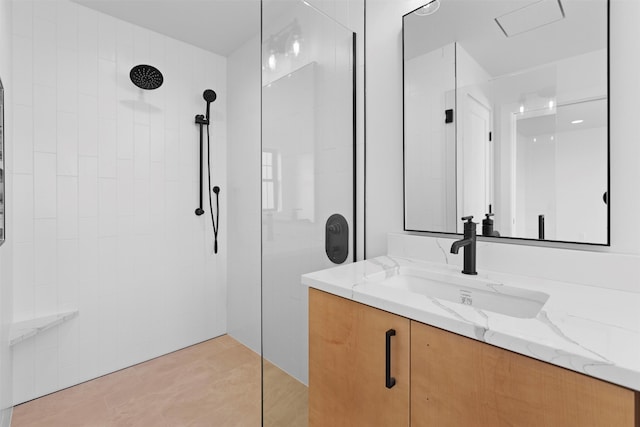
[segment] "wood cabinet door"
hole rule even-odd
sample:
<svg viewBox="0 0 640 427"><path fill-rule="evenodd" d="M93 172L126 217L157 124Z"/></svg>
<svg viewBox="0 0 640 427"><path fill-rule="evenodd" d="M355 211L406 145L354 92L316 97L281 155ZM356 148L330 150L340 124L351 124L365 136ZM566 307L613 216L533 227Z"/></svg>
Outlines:
<svg viewBox="0 0 640 427"><path fill-rule="evenodd" d="M426 325L411 321L411 426L458 427L462 426L487 427L513 426L522 427L633 427L640 425L635 417L637 393L627 389L530 358Z"/></svg>
<svg viewBox="0 0 640 427"><path fill-rule="evenodd" d="M410 323L409 319L310 288L309 293L309 427L336 427L340 426L369 427L398 427L409 426L409 363ZM395 336L390 336L391 376L395 378L395 385L387 389L386 376L386 333L390 330L395 330Z"/></svg>

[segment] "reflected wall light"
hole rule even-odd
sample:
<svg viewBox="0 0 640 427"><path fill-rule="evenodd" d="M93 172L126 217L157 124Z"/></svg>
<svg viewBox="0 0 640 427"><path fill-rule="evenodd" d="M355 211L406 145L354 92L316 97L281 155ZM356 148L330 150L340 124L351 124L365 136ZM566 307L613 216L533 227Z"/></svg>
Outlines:
<svg viewBox="0 0 640 427"><path fill-rule="evenodd" d="M287 57L290 55L298 57L301 51L303 38L300 26L296 18L294 20L279 31L271 35L264 41L263 46L263 69L267 69L271 71L275 70L277 66L279 57Z"/></svg>
<svg viewBox="0 0 640 427"><path fill-rule="evenodd" d="M277 65L277 61L275 56L275 52L271 51L268 57L267 64L269 69L273 71L274 70L275 70Z"/></svg>
<svg viewBox="0 0 640 427"><path fill-rule="evenodd" d="M439 9L440 5L440 0L433 0L428 3L415 11L414 13L419 16L426 16L434 14Z"/></svg>

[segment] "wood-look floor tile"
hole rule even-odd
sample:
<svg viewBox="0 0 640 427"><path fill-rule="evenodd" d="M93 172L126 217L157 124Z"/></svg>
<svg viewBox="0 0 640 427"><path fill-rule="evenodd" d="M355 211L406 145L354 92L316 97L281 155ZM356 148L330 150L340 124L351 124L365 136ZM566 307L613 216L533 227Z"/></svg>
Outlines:
<svg viewBox="0 0 640 427"><path fill-rule="evenodd" d="M260 356L226 335L96 379L18 406L14 410L12 427L63 427L183 427L251 427L261 425L261 379L262 361ZM307 387L266 360L264 365L265 397L265 427L304 427L307 423Z"/></svg>
<svg viewBox="0 0 640 427"><path fill-rule="evenodd" d="M265 359L263 372L264 378L264 405L265 427L303 427L307 425L308 421L308 388L296 379L266 360Z"/></svg>
<svg viewBox="0 0 640 427"><path fill-rule="evenodd" d="M202 343L40 398L14 408L12 427L113 427L148 427L213 426L217 427L238 426L246 427L259 426L261 421L260 357L229 336L225 335Z"/></svg>

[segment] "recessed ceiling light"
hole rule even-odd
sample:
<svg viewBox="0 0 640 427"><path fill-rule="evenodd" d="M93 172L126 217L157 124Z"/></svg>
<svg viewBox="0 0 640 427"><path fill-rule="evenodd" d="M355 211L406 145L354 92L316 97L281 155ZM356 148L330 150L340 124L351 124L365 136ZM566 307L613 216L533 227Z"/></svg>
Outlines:
<svg viewBox="0 0 640 427"><path fill-rule="evenodd" d="M571 124L579 124L584 122L584 120L580 119L576 120L571 121Z"/></svg>
<svg viewBox="0 0 640 427"><path fill-rule="evenodd" d="M419 16L427 16L433 14L439 9L440 5L440 0L433 0L428 3L415 11L414 13Z"/></svg>

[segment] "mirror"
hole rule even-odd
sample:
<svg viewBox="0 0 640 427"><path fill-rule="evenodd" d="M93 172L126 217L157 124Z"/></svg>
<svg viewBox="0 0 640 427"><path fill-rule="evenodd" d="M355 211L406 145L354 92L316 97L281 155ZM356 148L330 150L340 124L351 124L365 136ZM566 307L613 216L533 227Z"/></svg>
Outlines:
<svg viewBox="0 0 640 427"><path fill-rule="evenodd" d="M434 0L403 17L404 127L404 194L405 230L450 233L462 233L462 216L474 215L478 235L609 245L608 165L608 0Z"/></svg>
<svg viewBox="0 0 640 427"><path fill-rule="evenodd" d="M4 244L5 238L5 177L4 154L4 137L5 133L4 108L4 87L0 78L0 245Z"/></svg>

